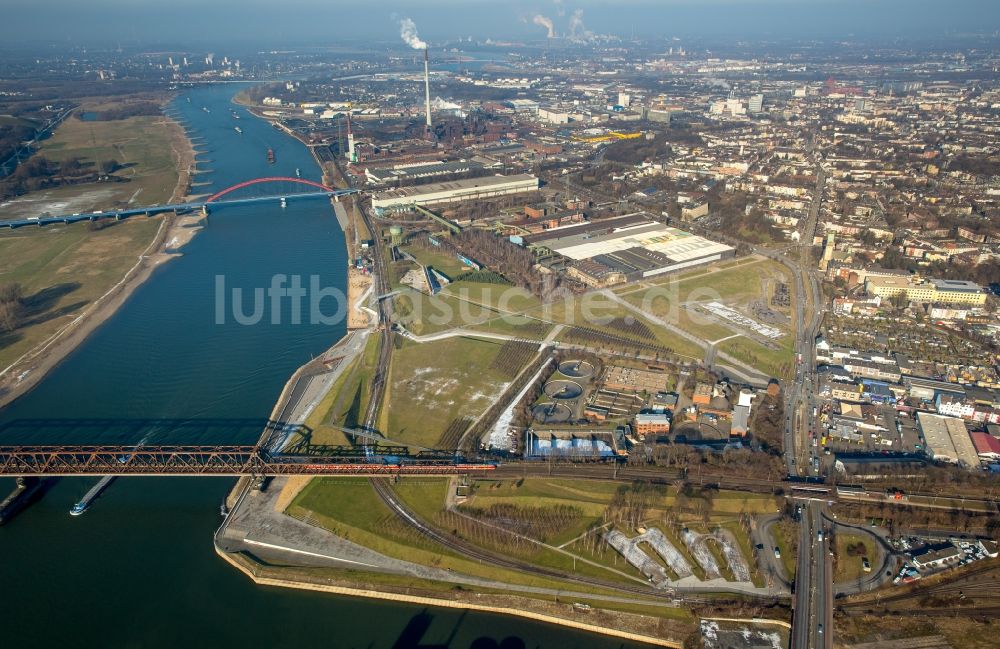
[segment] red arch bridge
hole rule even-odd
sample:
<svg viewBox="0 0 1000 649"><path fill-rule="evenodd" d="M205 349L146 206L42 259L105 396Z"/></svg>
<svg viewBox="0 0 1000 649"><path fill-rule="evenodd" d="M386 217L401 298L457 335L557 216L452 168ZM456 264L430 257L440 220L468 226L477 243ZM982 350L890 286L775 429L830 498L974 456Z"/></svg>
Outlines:
<svg viewBox="0 0 1000 649"><path fill-rule="evenodd" d="M358 189L340 189L327 186L321 183L297 177L283 176L270 176L243 181L204 198L189 202L120 209L99 210L89 213L54 216L45 214L24 219L0 221L0 227L16 228L30 225L39 226L111 219L120 220L135 216L152 216L168 212L185 213L199 210L208 213L211 205L218 205L274 201L323 196L337 198L341 196L358 193ZM248 188L271 188L270 193L239 197L232 196L233 193Z"/></svg>
<svg viewBox="0 0 1000 649"><path fill-rule="evenodd" d="M472 461L444 452L409 454L405 447L338 447L323 455L278 454L268 452L258 446L54 446L0 446L0 476L28 477L105 475L128 476L214 476L337 475L396 475L400 474L447 475L487 472L496 468L496 463Z"/></svg>

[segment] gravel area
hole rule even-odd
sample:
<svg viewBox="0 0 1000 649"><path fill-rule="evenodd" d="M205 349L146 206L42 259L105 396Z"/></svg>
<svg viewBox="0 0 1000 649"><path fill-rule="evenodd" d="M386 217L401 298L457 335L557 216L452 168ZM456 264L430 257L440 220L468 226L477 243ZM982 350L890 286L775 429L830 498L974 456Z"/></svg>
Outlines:
<svg viewBox="0 0 1000 649"><path fill-rule="evenodd" d="M610 545L624 557L626 561L636 568L656 585L664 584L669 581L666 570L658 563L637 546L642 539L630 539L616 529L604 533L604 537Z"/></svg>
<svg viewBox="0 0 1000 649"><path fill-rule="evenodd" d="M683 529L681 537L696 561L705 571L707 580L715 579L721 577L721 571L714 556L708 548L706 542L710 537L707 535L696 534L687 529Z"/></svg>
<svg viewBox="0 0 1000 649"><path fill-rule="evenodd" d="M681 579L692 576L693 572L687 560L663 534L659 529L654 528L650 528L642 535L635 540L637 541L644 540L652 546L668 565L673 572Z"/></svg>
<svg viewBox="0 0 1000 649"><path fill-rule="evenodd" d="M742 582L751 582L751 577L750 568L745 558L740 551L738 544L732 533L728 530L721 529L716 531L713 536L721 546L724 556L735 578L735 581Z"/></svg>

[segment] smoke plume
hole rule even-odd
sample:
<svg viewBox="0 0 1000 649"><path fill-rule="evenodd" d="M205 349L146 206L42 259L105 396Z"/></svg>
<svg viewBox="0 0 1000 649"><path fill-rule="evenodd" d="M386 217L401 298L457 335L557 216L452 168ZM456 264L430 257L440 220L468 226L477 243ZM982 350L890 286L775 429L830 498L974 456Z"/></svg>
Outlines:
<svg viewBox="0 0 1000 649"><path fill-rule="evenodd" d="M549 18L540 14L535 14L532 20L534 24L547 28L547 38L555 38L555 33L553 21Z"/></svg>
<svg viewBox="0 0 1000 649"><path fill-rule="evenodd" d="M569 35L572 40L580 41L593 39L594 32L587 30L583 21L583 10L579 8L573 11L569 21Z"/></svg>
<svg viewBox="0 0 1000 649"><path fill-rule="evenodd" d="M410 18L404 18L399 21L400 27L400 34L402 39L413 49L427 49L427 43L423 41L418 37L416 25Z"/></svg>

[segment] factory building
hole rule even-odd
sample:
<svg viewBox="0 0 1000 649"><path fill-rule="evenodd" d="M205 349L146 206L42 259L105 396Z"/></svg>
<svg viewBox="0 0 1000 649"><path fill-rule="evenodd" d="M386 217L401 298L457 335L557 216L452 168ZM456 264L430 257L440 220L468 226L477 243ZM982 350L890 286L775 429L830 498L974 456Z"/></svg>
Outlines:
<svg viewBox="0 0 1000 649"><path fill-rule="evenodd" d="M369 183L378 184L428 178L445 175L475 172L479 172L484 168L479 162L461 160L459 161L443 162L439 161L426 163L422 162L406 164L402 164L381 168L374 166L368 166L365 170L366 179Z"/></svg>
<svg viewBox="0 0 1000 649"><path fill-rule="evenodd" d="M925 441L927 451L933 460L963 465L968 468L974 468L979 466L979 456L963 420L951 417L945 417L924 412L918 412L918 422Z"/></svg>
<svg viewBox="0 0 1000 649"><path fill-rule="evenodd" d="M665 434L670 432L670 415L664 412L659 413L653 412L641 412L635 415L634 423L635 431L638 435L642 436L654 434Z"/></svg>
<svg viewBox="0 0 1000 649"><path fill-rule="evenodd" d="M910 302L941 304L962 304L980 306L986 303L986 293L977 283L966 281L939 279L930 279L922 282L899 276L870 276L865 279L865 288L867 293L884 298L893 298L902 295Z"/></svg>
<svg viewBox="0 0 1000 649"><path fill-rule="evenodd" d="M540 185L537 177L529 174L507 176L493 176L439 183L435 183L383 191L373 194L372 205L374 209L383 209L403 208L415 205L425 205L466 201L536 191Z"/></svg>
<svg viewBox="0 0 1000 649"><path fill-rule="evenodd" d="M735 250L731 247L654 221L640 213L605 219L575 226L564 227L524 237L524 242L533 247L546 249L572 260L580 273L592 276L593 280L584 282L593 285L604 285L605 271L578 264L585 260L596 262L605 268L620 273L629 282L735 256Z"/></svg>

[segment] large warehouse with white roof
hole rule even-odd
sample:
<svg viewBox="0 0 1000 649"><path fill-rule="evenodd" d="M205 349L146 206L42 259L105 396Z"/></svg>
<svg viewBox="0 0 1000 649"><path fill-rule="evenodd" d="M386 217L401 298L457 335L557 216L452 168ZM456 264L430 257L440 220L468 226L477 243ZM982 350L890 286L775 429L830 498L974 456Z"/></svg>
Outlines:
<svg viewBox="0 0 1000 649"><path fill-rule="evenodd" d="M979 457L963 420L958 418L941 416L925 412L918 412L917 418L929 454L933 460L963 465L968 468L975 468L979 466Z"/></svg>
<svg viewBox="0 0 1000 649"><path fill-rule="evenodd" d="M658 275L734 256L735 250L731 247L652 220L648 215L638 213L549 230L523 238L526 244L539 248L544 248L576 262L595 262L624 275L629 281Z"/></svg>
<svg viewBox="0 0 1000 649"><path fill-rule="evenodd" d="M372 199L372 208L379 209L406 208L415 205L427 205L487 198L512 194L536 191L539 187L538 177L527 174L507 176L491 176L446 182L426 184L387 190L374 193Z"/></svg>

